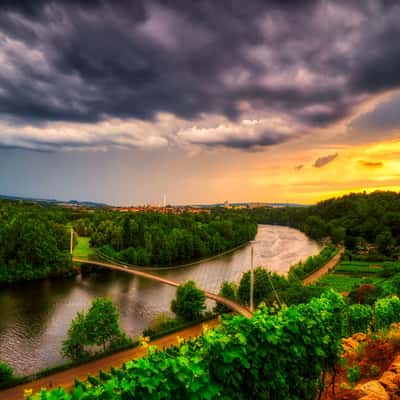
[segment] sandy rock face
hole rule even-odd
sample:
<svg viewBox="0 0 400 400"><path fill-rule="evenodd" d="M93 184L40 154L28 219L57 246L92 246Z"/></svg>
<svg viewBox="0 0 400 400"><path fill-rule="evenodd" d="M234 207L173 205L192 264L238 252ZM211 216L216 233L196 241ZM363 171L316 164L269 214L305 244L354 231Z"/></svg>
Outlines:
<svg viewBox="0 0 400 400"><path fill-rule="evenodd" d="M390 397L380 382L376 380L373 380L368 382L357 387L355 388L358 389L364 396L360 398L365 400L367 400L365 399L384 400L390 400ZM366 396L370 396L366 398L365 396Z"/></svg>
<svg viewBox="0 0 400 400"><path fill-rule="evenodd" d="M398 375L394 372L390 371L386 371L381 377L379 381L386 391L391 392L396 392L398 389Z"/></svg>

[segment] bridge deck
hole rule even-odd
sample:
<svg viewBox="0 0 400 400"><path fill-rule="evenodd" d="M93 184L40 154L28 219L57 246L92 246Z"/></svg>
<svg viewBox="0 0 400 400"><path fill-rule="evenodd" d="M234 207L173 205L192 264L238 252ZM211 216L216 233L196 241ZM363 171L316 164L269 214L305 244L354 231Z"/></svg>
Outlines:
<svg viewBox="0 0 400 400"><path fill-rule="evenodd" d="M78 263L85 264L95 265L112 270L116 270L153 280L161 283L176 287L180 286L180 283L164 278L155 274L136 269L126 266L121 266L106 262L89 260L77 257L73 257L73 261ZM213 300L225 305L234 311L235 311L247 318L251 318L252 314L249 309L231 300L222 297L210 292L206 291L205 292L206 297Z"/></svg>

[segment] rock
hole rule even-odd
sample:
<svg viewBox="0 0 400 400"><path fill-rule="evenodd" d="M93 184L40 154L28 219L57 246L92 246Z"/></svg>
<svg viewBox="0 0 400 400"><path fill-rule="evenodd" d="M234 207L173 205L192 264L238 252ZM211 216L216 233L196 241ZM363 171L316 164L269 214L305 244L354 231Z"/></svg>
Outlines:
<svg viewBox="0 0 400 400"><path fill-rule="evenodd" d="M357 349L360 343L352 338L347 338L342 341L342 345L345 352L350 353L354 353Z"/></svg>
<svg viewBox="0 0 400 400"><path fill-rule="evenodd" d="M387 391L392 393L397 391L399 387L397 383L398 377L395 372L387 371L380 377L379 382L385 389Z"/></svg>
<svg viewBox="0 0 400 400"><path fill-rule="evenodd" d="M372 399L377 400L390 400L390 396L389 395L379 381L375 380L373 380L361 385L358 385L356 389L358 389L364 396L365 394L364 399L365 400L365 396L374 396L372 397L368 397L372 400Z"/></svg>
<svg viewBox="0 0 400 400"><path fill-rule="evenodd" d="M354 334L351 338L354 340L355 340L360 343L361 342L365 342L367 339L367 335L363 333L358 333Z"/></svg>
<svg viewBox="0 0 400 400"><path fill-rule="evenodd" d="M394 360L390 367L390 371L397 373L400 373L400 355L397 355Z"/></svg>

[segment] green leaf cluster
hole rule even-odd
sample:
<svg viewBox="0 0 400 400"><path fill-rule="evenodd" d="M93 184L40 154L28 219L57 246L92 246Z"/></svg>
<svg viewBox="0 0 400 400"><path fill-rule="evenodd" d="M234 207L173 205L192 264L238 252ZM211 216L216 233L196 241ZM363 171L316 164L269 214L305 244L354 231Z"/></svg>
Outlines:
<svg viewBox="0 0 400 400"><path fill-rule="evenodd" d="M111 300L106 298L96 298L92 303L90 308L86 314L80 312L72 322L68 332L68 337L63 343L62 353L66 357L76 360L83 358L89 355L89 348L93 346L101 346L104 352L108 346L120 346L124 343L131 340L120 330L119 323L119 315Z"/></svg>
<svg viewBox="0 0 400 400"><path fill-rule="evenodd" d="M241 316L227 318L219 328L208 332L195 340L182 343L179 347L163 352L151 349L145 358L128 362L122 369L112 369L110 374L103 374L84 383L78 381L70 394L60 389L45 391L35 396L35 400L110 399L156 399L211 399L242 400L262 398L303 400L314 399L320 385L322 373L329 365L328 361L340 353L340 342L343 326L342 322L343 301L340 295L331 293L319 299L313 299L310 303L286 308L272 316L267 308L257 311L252 319L247 319Z"/></svg>

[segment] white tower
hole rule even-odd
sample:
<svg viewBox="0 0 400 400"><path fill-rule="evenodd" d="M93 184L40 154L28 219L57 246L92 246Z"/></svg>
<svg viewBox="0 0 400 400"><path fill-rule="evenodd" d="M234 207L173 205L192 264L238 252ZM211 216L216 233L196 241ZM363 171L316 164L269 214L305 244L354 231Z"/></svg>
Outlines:
<svg viewBox="0 0 400 400"><path fill-rule="evenodd" d="M163 203L163 207L165 208L167 204L167 198L165 193L164 192Z"/></svg>

